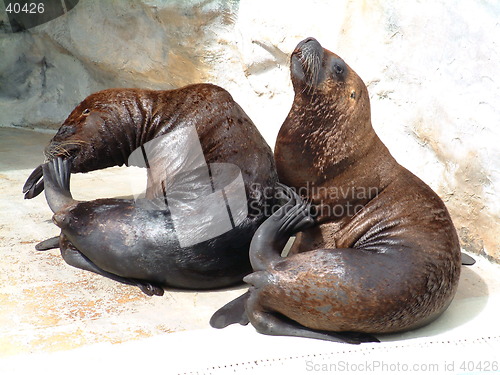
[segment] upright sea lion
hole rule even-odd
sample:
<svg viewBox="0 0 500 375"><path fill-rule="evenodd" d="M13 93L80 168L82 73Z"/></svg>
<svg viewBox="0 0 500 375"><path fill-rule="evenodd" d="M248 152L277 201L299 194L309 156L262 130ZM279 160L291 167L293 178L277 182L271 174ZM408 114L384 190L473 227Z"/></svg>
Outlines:
<svg viewBox="0 0 500 375"><path fill-rule="evenodd" d="M90 95L74 109L46 148L45 153L49 163L36 168L24 186L25 198L31 198L43 191L45 174L51 178L50 190L46 192L48 202L55 213L54 220L62 230L60 238L39 244L38 249L44 249L59 246L64 259L71 265L96 272L120 281L139 285L147 294L160 294L163 286L199 289L223 287L236 283L251 270L248 255L248 248L254 232L267 215L266 208L272 205L266 192L273 189L277 178L272 152L248 116L224 89L210 84L198 84L175 90L159 91L132 89L109 89ZM148 200L121 200L113 199L79 202L73 200L69 191L69 172L86 172L127 163L134 154L144 155L148 173ZM219 207L227 220L222 224L214 218L213 207Z"/></svg>
<svg viewBox="0 0 500 375"><path fill-rule="evenodd" d="M433 321L449 306L456 292L460 275L461 257L458 236L443 201L421 180L397 163L372 128L368 90L362 80L340 57L325 49L312 37L298 44L291 57L291 76L295 94L292 107L278 134L275 150L275 158L280 182L291 187L311 203L312 209L305 208L291 192L288 214L276 213L264 222L252 241L250 255L255 272L244 279L251 286L248 293L219 310L212 319L212 325L219 328L235 322L251 322L259 332L274 335L288 335L354 342L371 340L365 336L354 337L349 332L365 334L380 334L411 330ZM280 257L284 242L291 232L300 230L287 258ZM243 317L236 306L246 303ZM308 218L315 215L315 223L312 227ZM302 221L294 219L299 214ZM295 220L295 227L288 224Z"/></svg>

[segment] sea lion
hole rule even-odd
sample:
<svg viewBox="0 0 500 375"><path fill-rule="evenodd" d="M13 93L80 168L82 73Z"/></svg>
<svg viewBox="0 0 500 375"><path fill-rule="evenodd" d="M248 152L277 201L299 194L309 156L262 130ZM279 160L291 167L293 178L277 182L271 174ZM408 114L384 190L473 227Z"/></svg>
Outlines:
<svg viewBox="0 0 500 375"><path fill-rule="evenodd" d="M372 128L368 90L360 77L338 56L322 47L316 39L308 38L298 44L291 57L291 77L295 93L292 107L279 132L275 148L275 158L280 182L291 187L311 203L312 209L303 209L298 197L290 200L288 214L280 217L278 211L264 222L255 235L250 248L250 256L255 272L244 279L250 286L248 293L214 313L211 324L217 328L238 322L245 324L249 321L263 334L300 336L337 341L359 342L377 340L367 335L391 333L415 329L431 322L444 312L456 294L460 273L461 255L458 237L450 216L442 200L421 180L397 163ZM280 257L287 235L300 230L287 258ZM314 225L305 219L293 228L287 225L297 214L314 217ZM263 229L271 225L286 229L277 234ZM244 316L241 316L241 303L245 303ZM361 333L360 337L353 337L352 332Z"/></svg>
<svg viewBox="0 0 500 375"><path fill-rule="evenodd" d="M41 250L59 246L66 262L73 266L95 272L122 282L137 285L147 294L161 294L164 286L195 289L220 288L239 282L251 269L248 257L249 244L256 229L268 215L267 207L272 207L272 191L277 179L272 151L250 119L226 90L211 84L197 84L175 90L159 91L132 89L109 89L90 95L73 110L45 149L47 163L36 168L28 179L23 189L29 199L42 192L48 175L51 180L50 189L45 191L49 205L54 212L54 222L62 229L59 238L47 240L36 247ZM69 191L69 172L85 172L128 163L135 154L144 155L148 173L147 199L135 200L102 199L90 202L75 202ZM212 202L226 214L227 227L222 227L214 213L206 205ZM188 202L197 202L193 207Z"/></svg>

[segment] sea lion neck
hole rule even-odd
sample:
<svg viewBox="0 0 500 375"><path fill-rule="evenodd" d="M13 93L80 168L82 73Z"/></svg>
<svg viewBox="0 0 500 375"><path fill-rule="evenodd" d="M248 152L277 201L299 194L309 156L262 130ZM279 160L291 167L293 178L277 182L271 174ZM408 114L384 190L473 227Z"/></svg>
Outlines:
<svg viewBox="0 0 500 375"><path fill-rule="evenodd" d="M319 96L301 94L296 95L291 109L279 132L277 145L278 157L294 158L294 155L302 154L304 164L300 169L310 169L312 175L307 178L319 178L327 168L339 174L345 169L368 152L379 139L373 130L369 116L362 118L363 122L358 118L349 115L344 108L338 108L330 102L327 108L323 97Z"/></svg>

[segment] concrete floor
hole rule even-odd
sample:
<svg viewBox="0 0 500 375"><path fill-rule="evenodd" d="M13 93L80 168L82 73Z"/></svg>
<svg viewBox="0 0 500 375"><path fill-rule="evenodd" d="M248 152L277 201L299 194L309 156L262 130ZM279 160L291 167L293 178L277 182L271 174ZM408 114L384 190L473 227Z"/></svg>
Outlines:
<svg viewBox="0 0 500 375"><path fill-rule="evenodd" d="M33 246L40 241L58 234L58 230L51 222L52 215L42 195L32 200L24 200L21 189L32 169L43 161L42 151L52 134L0 127L0 255L0 374L33 372L44 374L95 372L96 369L125 373L145 373L159 369L163 374L182 373L274 373L286 370L290 373L323 372L344 360L358 367L386 361L388 365L397 362L410 365L436 363L440 368L434 373L461 373L481 371L477 366L471 370L472 364L481 365L484 371L487 362L499 360L500 346L500 326L498 316L500 304L500 267L476 256L476 266L464 268L456 298L443 316L427 327L403 334L384 337L381 344L355 346L295 338L261 336L251 327L233 326L223 330L210 329L208 322L213 312L229 300L241 294L244 288L212 292L191 292L168 290L163 297L148 297L139 290L66 265L57 250L36 252ZM100 197L128 195L130 191L124 182L129 172L124 168L112 168L108 170L72 177L72 190L76 199L88 200Z"/></svg>

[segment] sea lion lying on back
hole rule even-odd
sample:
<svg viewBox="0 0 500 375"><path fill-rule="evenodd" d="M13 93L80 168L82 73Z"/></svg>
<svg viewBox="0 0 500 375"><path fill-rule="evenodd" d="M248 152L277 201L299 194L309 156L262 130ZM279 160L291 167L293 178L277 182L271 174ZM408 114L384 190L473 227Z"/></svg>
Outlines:
<svg viewBox="0 0 500 375"><path fill-rule="evenodd" d="M295 96L292 107L278 134L275 150L275 158L280 182L292 188L282 187L289 201L285 206L265 221L255 234L249 251L254 273L244 279L250 286L249 291L214 314L211 323L217 329L236 322L244 324L250 321L259 332L274 335L287 335L353 342L376 340L369 334L393 333L418 328L434 320L446 310L455 295L460 275L461 255L458 237L448 212L442 201L425 183L397 163L372 128L368 90L362 80L340 57L325 49L312 37L298 44L291 58L291 75ZM280 257L284 245L290 235L300 230L287 258ZM304 205L296 193L300 193L313 206Z"/></svg>
<svg viewBox="0 0 500 375"><path fill-rule="evenodd" d="M251 270L248 255L250 241L259 224L267 217L266 209L271 203L266 192L273 189L277 179L272 152L248 116L224 89L210 84L198 84L175 90L159 91L132 89L109 89L90 95L74 109L47 146L45 153L49 163L36 167L23 188L26 198L32 198L44 190L44 179L50 178L50 189L46 189L47 200L55 213L54 220L61 229L61 235L38 245L39 250L60 247L63 258L71 265L98 273L122 282L137 285L148 294L161 294L164 286L199 289L224 287L238 282ZM111 199L82 202L74 202L69 191L69 172L86 172L139 160L148 168L147 200L138 201Z"/></svg>

